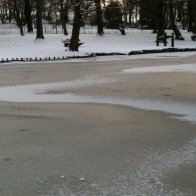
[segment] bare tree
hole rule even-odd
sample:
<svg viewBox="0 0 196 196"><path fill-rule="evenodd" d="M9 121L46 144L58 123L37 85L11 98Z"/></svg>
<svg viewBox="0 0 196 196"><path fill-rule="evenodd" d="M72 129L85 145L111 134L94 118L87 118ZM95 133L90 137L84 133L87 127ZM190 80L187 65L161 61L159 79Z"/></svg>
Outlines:
<svg viewBox="0 0 196 196"><path fill-rule="evenodd" d="M104 34L103 27L103 17L101 5L101 1L99 0L95 0L96 12L97 27L97 32L99 35L103 35Z"/></svg>
<svg viewBox="0 0 196 196"><path fill-rule="evenodd" d="M14 0L13 3L13 4L15 11L15 16L16 22L20 30L21 36L24 36L24 33L22 25L22 19L21 14L19 8L19 3L22 3L16 0Z"/></svg>
<svg viewBox="0 0 196 196"><path fill-rule="evenodd" d="M193 0L188 0L187 7L188 5L188 32L191 32L193 29L193 14L194 14L192 9L194 8L192 8Z"/></svg>
<svg viewBox="0 0 196 196"><path fill-rule="evenodd" d="M31 11L32 13L31 2L30 0L24 0L25 4L25 11L24 12L27 25L27 32L32 33L33 31L32 20Z"/></svg>
<svg viewBox="0 0 196 196"><path fill-rule="evenodd" d="M65 0L59 0L60 8L60 19L63 30L64 35L68 35L67 28L66 29L66 24L68 17L68 0L64 1Z"/></svg>
<svg viewBox="0 0 196 196"><path fill-rule="evenodd" d="M43 11L42 13L43 0L36 0L36 26L37 30L36 39L44 39L43 30L42 17Z"/></svg>
<svg viewBox="0 0 196 196"><path fill-rule="evenodd" d="M75 0L73 3L74 11L74 15L73 26L71 39L69 47L70 52L71 51L78 51L78 47L79 47L78 43L79 39L80 27L82 17L80 8L81 4L81 0Z"/></svg>
<svg viewBox="0 0 196 196"><path fill-rule="evenodd" d="M174 32L175 36L175 39L178 40L184 40L184 39L181 34L181 33L178 28L175 22L174 10L173 1L171 0L168 1L169 11L169 18L171 27Z"/></svg>
<svg viewBox="0 0 196 196"><path fill-rule="evenodd" d="M165 31L165 2L164 0L160 0L156 2L156 10L157 24L158 28L157 35L159 37L164 35Z"/></svg>
<svg viewBox="0 0 196 196"><path fill-rule="evenodd" d="M192 2L192 7L193 21L193 31L192 31L195 36L196 34L196 11L195 13L196 7L196 1L194 0Z"/></svg>

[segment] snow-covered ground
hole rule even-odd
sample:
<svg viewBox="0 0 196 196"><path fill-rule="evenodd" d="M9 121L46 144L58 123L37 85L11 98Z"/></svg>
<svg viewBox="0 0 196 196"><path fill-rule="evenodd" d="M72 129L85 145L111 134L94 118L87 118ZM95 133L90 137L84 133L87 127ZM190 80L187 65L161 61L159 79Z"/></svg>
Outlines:
<svg viewBox="0 0 196 196"><path fill-rule="evenodd" d="M159 49L164 48L162 43L160 47L157 47L155 43L156 35L151 33L151 31L147 30L129 30L126 36L122 36L119 31L114 31L113 33L107 34L101 37L95 34L81 34L80 37L81 40L84 44L79 48L79 52L71 52L67 51L62 42L64 40L70 38L70 36L65 36L58 34L45 34L45 40L35 40L35 34L26 34L23 38L19 35L14 34L8 35L0 35L0 59L25 58L38 58L57 57L78 56L83 55L87 53L127 53L137 50L150 49ZM196 48L196 42L191 41L191 34L184 31L183 36L185 37L185 41L175 41L175 48ZM168 47L170 47L170 43L168 43Z"/></svg>

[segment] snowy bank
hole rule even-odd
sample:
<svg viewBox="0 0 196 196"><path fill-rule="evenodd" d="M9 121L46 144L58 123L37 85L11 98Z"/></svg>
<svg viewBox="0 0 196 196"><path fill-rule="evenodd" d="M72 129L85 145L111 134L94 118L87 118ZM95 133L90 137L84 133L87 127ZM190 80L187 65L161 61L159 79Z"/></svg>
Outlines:
<svg viewBox="0 0 196 196"><path fill-rule="evenodd" d="M106 53L119 53L128 54L134 51L149 50L156 50L165 48L161 43L161 47L157 47L155 41L157 36L149 31L141 30L134 30L129 32L125 37L120 34L106 34L101 37L95 34L81 34L80 37L81 41L85 43L79 48L79 52L73 52L67 51L62 42L64 40L71 37L57 34L49 34L45 35L45 40L35 40L35 34L26 34L23 38L19 35L0 35L0 60L2 59L6 60L7 59L17 58L21 59L30 58L35 59L36 57L44 59L49 57L52 58L57 58L77 56L84 56L88 54L95 53L103 54ZM183 31L183 36L185 37L185 41L175 41L175 48L196 48L196 43L191 40L191 34ZM168 43L168 47L170 47L170 43Z"/></svg>

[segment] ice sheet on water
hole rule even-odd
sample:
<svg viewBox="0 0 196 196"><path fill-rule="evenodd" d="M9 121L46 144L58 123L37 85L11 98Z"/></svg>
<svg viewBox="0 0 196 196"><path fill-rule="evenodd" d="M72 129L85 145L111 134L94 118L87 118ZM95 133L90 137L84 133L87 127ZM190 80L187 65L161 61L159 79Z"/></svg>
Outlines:
<svg viewBox="0 0 196 196"><path fill-rule="evenodd" d="M158 66L142 67L127 69L123 70L123 73L131 73L129 74L134 73L157 73L174 72L183 72L196 73L196 64L184 64L180 65L180 64L178 65L161 66Z"/></svg>
<svg viewBox="0 0 196 196"><path fill-rule="evenodd" d="M3 87L0 88L0 101L17 102L48 102L71 103L88 103L103 104L107 104L125 106L132 107L143 110L160 111L172 114L178 115L177 118L183 120L191 121L196 123L196 104L181 102L163 101L159 100L137 99L133 99L129 97L116 97L90 96L85 96L68 93L60 94L47 94L47 90L55 90L63 87L65 88L67 83L67 88L75 87L79 87L79 83L62 82L62 83L41 84L17 86ZM84 85L94 85L89 83L85 80ZM99 80L95 81L94 80L94 84L99 83Z"/></svg>
<svg viewBox="0 0 196 196"><path fill-rule="evenodd" d="M185 102L167 101L148 99L135 99L128 97L116 97L112 96L104 97L105 96L80 95L68 93L68 89L73 89L80 88L88 86L96 86L100 84L107 84L115 82L119 80L115 78L107 78L102 75L96 75L89 77L71 81L59 82L55 83L35 84L1 87L0 90L0 101L15 102L48 102L71 103L87 103L104 104L108 104L124 106L132 107L143 110L160 111L167 113L173 114L177 115L176 119L184 120L196 123L196 104L192 103ZM122 71L125 73L143 73L150 72L148 73L161 72L170 72L175 71L196 73L196 64L190 64L188 65L175 65L167 66L147 67L143 67L130 69ZM62 89L64 93L58 93L57 91ZM56 94L49 93L52 91L56 91Z"/></svg>

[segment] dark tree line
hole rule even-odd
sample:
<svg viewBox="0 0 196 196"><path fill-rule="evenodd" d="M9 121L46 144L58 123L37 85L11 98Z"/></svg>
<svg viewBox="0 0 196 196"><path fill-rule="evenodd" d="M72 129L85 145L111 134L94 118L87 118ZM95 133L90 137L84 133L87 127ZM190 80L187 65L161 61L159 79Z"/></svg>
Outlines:
<svg viewBox="0 0 196 196"><path fill-rule="evenodd" d="M185 30L186 29L194 34L196 33L196 0L144 0L140 0L140 18L139 22L141 26L142 27L146 26L153 29L158 35L159 36L163 35L165 33L165 29L172 29L175 35L175 38L179 40L183 40L184 38L182 36L177 24L181 24L181 28Z"/></svg>
<svg viewBox="0 0 196 196"><path fill-rule="evenodd" d="M73 15L73 28L71 37L70 50L77 51L78 49L78 44L80 29L80 27L88 21L97 26L97 32L100 36L104 34L104 27L118 29L124 27L132 27L147 28L151 29L161 37L165 32L165 29L172 29L175 35L175 38L179 40L183 40L180 30L177 24L181 24L182 29L186 29L196 35L196 0L121 0L117 1L111 0L0 0L0 16L2 23L6 20L10 22L14 19L19 28L22 36L24 35L23 26L26 25L29 33L33 32L33 22L36 26L36 39L44 39L43 30L43 25L42 23L43 19L50 20L55 13L58 23L62 25L63 32L66 36L68 34L66 26L70 15Z"/></svg>

